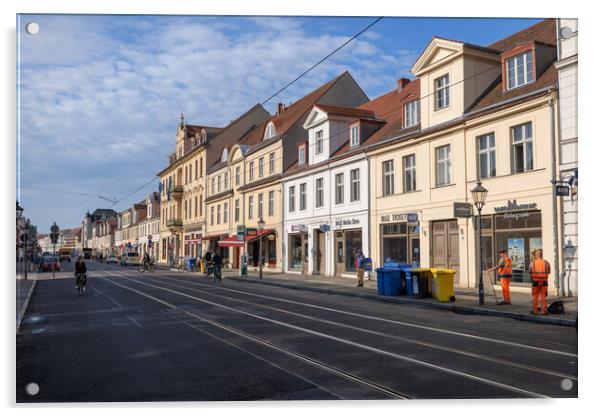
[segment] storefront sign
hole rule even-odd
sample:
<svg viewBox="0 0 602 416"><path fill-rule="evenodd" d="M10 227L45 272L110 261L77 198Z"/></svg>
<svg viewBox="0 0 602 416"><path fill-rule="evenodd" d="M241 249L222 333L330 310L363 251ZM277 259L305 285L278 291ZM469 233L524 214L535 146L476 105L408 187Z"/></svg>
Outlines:
<svg viewBox="0 0 602 416"><path fill-rule="evenodd" d="M257 228L247 228L246 231L246 235L249 236L257 236L258 234Z"/></svg>
<svg viewBox="0 0 602 416"><path fill-rule="evenodd" d="M267 237L268 240L273 241L274 241L276 237L275 236L274 234L269 234Z"/></svg>
<svg viewBox="0 0 602 416"><path fill-rule="evenodd" d="M556 185L556 196L570 196L570 187L567 185Z"/></svg>
<svg viewBox="0 0 602 416"><path fill-rule="evenodd" d="M307 225L303 224L295 224L291 225L291 231L292 233L301 232L307 232Z"/></svg>
<svg viewBox="0 0 602 416"><path fill-rule="evenodd" d="M344 226L355 225L359 225L361 220L353 218L355 219L341 219L335 220L335 228L341 228Z"/></svg>
<svg viewBox="0 0 602 416"><path fill-rule="evenodd" d="M397 214L389 214L381 216L381 223L396 222L403 222L418 223L418 213L399 213Z"/></svg>
<svg viewBox="0 0 602 416"><path fill-rule="evenodd" d="M330 231L330 225L328 224L321 224L319 228L321 232L325 233Z"/></svg>
<svg viewBox="0 0 602 416"><path fill-rule="evenodd" d="M468 218L472 217L472 204L468 203L455 202L453 203L453 207L454 217L457 218Z"/></svg>
<svg viewBox="0 0 602 416"><path fill-rule="evenodd" d="M537 203L517 204L516 200L510 201L509 199L506 206L496 207L494 207L494 211L497 213L502 213L510 211L517 211L534 209L537 207Z"/></svg>

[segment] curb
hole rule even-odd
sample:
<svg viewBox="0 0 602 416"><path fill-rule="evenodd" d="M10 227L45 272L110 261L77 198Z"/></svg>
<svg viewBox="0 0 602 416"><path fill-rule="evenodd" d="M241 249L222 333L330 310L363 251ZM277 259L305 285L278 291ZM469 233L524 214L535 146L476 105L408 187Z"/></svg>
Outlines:
<svg viewBox="0 0 602 416"><path fill-rule="evenodd" d="M20 329L21 323L28 305L34 289L37 283L37 280L34 280L32 285L22 306L19 312L19 314L17 318L16 329L16 333L18 334Z"/></svg>
<svg viewBox="0 0 602 416"><path fill-rule="evenodd" d="M455 313L502 317L523 321L552 325L572 327L576 327L576 320L528 315L514 312L491 310L492 309L459 306L448 303L442 303L418 300L400 297L390 297L367 293L356 292L350 292L336 289L307 286L280 282L260 281L256 279L251 280L240 277L233 276L224 278L232 280L250 283L262 284L293 289L311 291L321 293L376 300L383 302L403 304L409 304L426 308L431 308L450 311Z"/></svg>

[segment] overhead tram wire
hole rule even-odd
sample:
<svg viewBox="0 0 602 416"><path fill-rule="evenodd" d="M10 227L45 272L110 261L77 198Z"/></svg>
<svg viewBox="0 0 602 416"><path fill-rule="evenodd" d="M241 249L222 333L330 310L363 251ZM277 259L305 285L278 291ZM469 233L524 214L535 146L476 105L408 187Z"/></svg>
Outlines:
<svg viewBox="0 0 602 416"><path fill-rule="evenodd" d="M123 197L113 202L112 207L120 203L130 196L137 192L141 190L155 181L158 180L158 176L154 176L151 180L147 182L143 185L137 188L129 193Z"/></svg>
<svg viewBox="0 0 602 416"><path fill-rule="evenodd" d="M90 197L94 197L109 201L110 202L115 202L116 199L98 194L93 194L77 192L67 191L63 190L53 189L39 187L35 187L24 185L20 185L21 188L24 188L36 190L59 193L75 195Z"/></svg>
<svg viewBox="0 0 602 416"><path fill-rule="evenodd" d="M377 23L385 17L381 16L345 42L331 52L315 64L302 73L279 90L261 103L263 105L282 92L315 68L355 39L368 30Z"/></svg>

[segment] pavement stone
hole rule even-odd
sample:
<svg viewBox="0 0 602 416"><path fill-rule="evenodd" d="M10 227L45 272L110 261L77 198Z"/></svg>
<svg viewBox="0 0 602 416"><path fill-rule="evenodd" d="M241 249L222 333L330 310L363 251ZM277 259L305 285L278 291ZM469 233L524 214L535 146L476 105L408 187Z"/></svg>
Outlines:
<svg viewBox="0 0 602 416"><path fill-rule="evenodd" d="M407 296L382 296L377 294L376 279L369 280L365 279L364 287L356 288L356 279L325 276L306 276L295 274L264 272L261 281L256 273L245 276L239 276L237 272L224 270L223 276L230 279L262 284L341 295L372 299L389 303L410 304L430 308L448 310L458 313L485 315L502 317L525 321L556 325L577 327L577 317L578 297L564 297L548 296L548 305L557 300L564 301L565 314L559 315L549 314L545 316L531 314L531 295L528 293L512 292L512 305L496 305L495 296L491 290L485 290L485 302L483 306L478 305L478 289L460 288L455 291L455 303L441 302L433 298L419 299L414 299ZM498 290L498 300L501 296Z"/></svg>

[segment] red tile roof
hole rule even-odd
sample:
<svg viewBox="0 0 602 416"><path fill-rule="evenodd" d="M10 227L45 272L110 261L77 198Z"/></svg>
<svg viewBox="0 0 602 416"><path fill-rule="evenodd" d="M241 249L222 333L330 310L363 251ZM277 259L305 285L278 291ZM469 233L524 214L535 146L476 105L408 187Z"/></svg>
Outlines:
<svg viewBox="0 0 602 416"><path fill-rule="evenodd" d="M488 46L488 48L503 51L510 49L518 44L525 42L534 41L551 45L556 46L556 24L555 19L550 18L542 21L496 42Z"/></svg>
<svg viewBox="0 0 602 416"><path fill-rule="evenodd" d="M321 104L317 104L314 106L331 115L337 115L350 117L365 118L375 118L375 114L374 111L365 109L345 107Z"/></svg>

